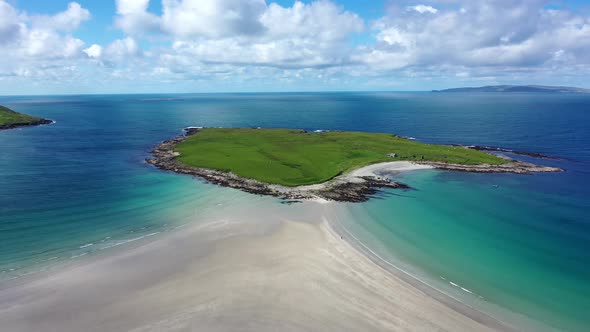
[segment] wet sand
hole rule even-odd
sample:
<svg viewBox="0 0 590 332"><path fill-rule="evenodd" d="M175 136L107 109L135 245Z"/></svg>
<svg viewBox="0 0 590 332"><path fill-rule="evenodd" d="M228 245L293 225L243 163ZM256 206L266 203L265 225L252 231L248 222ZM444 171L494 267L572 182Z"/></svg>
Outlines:
<svg viewBox="0 0 590 332"><path fill-rule="evenodd" d="M251 213L256 217L243 215L218 219L207 224L193 225L131 248L125 248L69 266L61 270L0 285L0 325L2 331L85 331L379 331L480 331L509 329L493 319L458 303L408 277L383 268L358 251L326 223L309 216L286 218L277 213ZM313 205L319 210L330 208L330 204L305 203L301 208Z"/></svg>

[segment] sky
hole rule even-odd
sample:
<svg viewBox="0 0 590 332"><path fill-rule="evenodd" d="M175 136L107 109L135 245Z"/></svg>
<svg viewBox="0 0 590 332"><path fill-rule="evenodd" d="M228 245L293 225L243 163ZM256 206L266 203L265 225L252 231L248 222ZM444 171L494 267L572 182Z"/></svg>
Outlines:
<svg viewBox="0 0 590 332"><path fill-rule="evenodd" d="M0 95L129 93L268 92L293 91L425 91L452 87L506 84L533 84L590 87L590 0L580 0L417 0L320 0L316 1L210 0L0 0Z"/></svg>

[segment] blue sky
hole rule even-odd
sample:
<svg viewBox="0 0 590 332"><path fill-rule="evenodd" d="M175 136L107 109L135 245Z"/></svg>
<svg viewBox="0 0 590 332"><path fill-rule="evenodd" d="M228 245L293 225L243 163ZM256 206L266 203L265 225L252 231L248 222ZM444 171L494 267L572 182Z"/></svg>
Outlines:
<svg viewBox="0 0 590 332"><path fill-rule="evenodd" d="M338 91L429 90L449 87L500 84L540 84L590 87L590 8L587 1L501 0L364 1L352 0L286 1L242 0L80 0L76 1L0 0L0 49L5 56L0 64L0 95L34 94L265 91Z"/></svg>

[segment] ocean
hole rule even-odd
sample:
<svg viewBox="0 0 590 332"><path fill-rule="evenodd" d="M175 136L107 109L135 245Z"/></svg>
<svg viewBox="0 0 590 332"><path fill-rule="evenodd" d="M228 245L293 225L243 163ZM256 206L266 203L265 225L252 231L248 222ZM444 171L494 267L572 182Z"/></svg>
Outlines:
<svg viewBox="0 0 590 332"><path fill-rule="evenodd" d="M387 190L365 204L338 204L336 220L354 237L374 253L446 293L476 307L532 329L585 330L590 323L590 128L590 95L577 94L487 93L483 94L383 93L314 93L62 96L0 97L0 104L24 113L56 120L52 125L0 131L0 282L59 266L68 261L98 254L107 249L169 231L188 223L204 222L208 215L222 207L258 202L279 205L279 201L212 185L196 179L160 171L143 162L156 143L178 135L185 126L238 127L270 127L359 131L393 133L429 143L485 145L546 154L557 159L517 158L566 169L563 173L524 175L500 174L473 174L430 170L405 173L398 178L415 189L405 191Z"/></svg>

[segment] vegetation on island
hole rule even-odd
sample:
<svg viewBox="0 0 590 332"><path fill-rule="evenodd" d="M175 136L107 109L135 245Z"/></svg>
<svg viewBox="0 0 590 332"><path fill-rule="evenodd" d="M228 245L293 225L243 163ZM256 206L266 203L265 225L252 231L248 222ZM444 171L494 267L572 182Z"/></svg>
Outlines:
<svg viewBox="0 0 590 332"><path fill-rule="evenodd" d="M177 145L174 150L180 153L178 161L189 166L226 171L230 171L241 177L254 179L266 183L279 184L291 187L325 182L341 174L375 163L393 161L434 161L468 165L488 164L493 165L506 164L506 160L484 152L458 147L420 143L390 134L332 131L334 132L311 133L301 130L279 129L246 129L204 128Z"/></svg>
<svg viewBox="0 0 590 332"><path fill-rule="evenodd" d="M7 129L25 126L36 125L51 123L51 121L40 118L27 115L16 112L6 107L0 105L0 129Z"/></svg>

